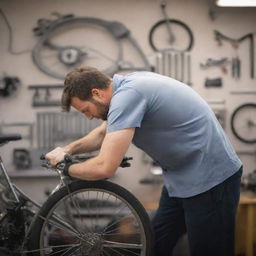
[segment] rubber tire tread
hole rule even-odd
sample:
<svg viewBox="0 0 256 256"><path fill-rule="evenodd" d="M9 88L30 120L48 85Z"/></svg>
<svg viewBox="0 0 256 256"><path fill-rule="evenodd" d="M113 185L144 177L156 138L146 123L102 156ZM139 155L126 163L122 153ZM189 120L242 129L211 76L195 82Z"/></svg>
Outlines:
<svg viewBox="0 0 256 256"><path fill-rule="evenodd" d="M86 181L78 180L69 184L69 188L70 192L74 192L78 190L91 188L94 189L96 188L105 190L113 193L125 199L136 212L140 219L143 226L146 238L146 252L145 256L153 256L153 234L150 220L148 215L146 211L138 199L127 190L119 185L112 182L106 180L94 181ZM39 216L46 217L49 212L55 205L61 199L67 195L68 191L67 187L63 187L50 196L39 211L38 214ZM39 248L40 239L40 235L41 231L44 221L41 217L37 217L34 222L31 231L30 237L28 241L28 250L35 250ZM40 252L35 252L26 254L29 256L40 256Z"/></svg>

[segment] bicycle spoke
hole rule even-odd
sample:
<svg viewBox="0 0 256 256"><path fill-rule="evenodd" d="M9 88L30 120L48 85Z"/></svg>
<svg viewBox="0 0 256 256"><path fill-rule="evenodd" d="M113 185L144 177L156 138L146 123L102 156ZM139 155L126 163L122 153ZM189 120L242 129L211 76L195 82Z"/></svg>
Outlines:
<svg viewBox="0 0 256 256"><path fill-rule="evenodd" d="M103 256L106 254L107 256L111 256L105 249L102 253Z"/></svg>
<svg viewBox="0 0 256 256"><path fill-rule="evenodd" d="M113 226L114 226L123 221L126 219L128 219L132 216L133 216L131 212L129 215L126 215L121 218L118 219L109 225L105 227L103 231L102 230L102 234L109 233L115 230L117 230L116 228L112 230L110 229L107 233L106 230L108 229Z"/></svg>
<svg viewBox="0 0 256 256"><path fill-rule="evenodd" d="M46 253L53 249L56 249L66 247L63 249L58 251L59 252L64 251L62 250L66 250L66 249L67 246L71 247L69 246L75 247L79 246L80 248L80 244L78 245L76 244L72 245L74 244L70 244L68 245L60 245L50 246L42 248L31 250L27 250L22 252L25 253L29 253L42 252L46 251ZM55 254L50 254L53 255Z"/></svg>
<svg viewBox="0 0 256 256"><path fill-rule="evenodd" d="M46 218L40 215L38 215L39 218L46 221L47 223L48 221L50 225L51 223L51 225L63 230L66 230L71 233L77 236L81 235L80 234L80 232L73 227L69 225L66 221L62 220L59 216L57 220L58 220L58 225L55 221L54 223L53 220L49 220L49 218ZM50 218L54 218L54 221L56 217L54 216Z"/></svg>
<svg viewBox="0 0 256 256"><path fill-rule="evenodd" d="M71 256L80 249L81 246L79 244L78 248L72 247L70 247L67 251L60 255L63 256ZM55 252L58 253L59 253L59 251ZM50 254L53 255L55 254Z"/></svg>
<svg viewBox="0 0 256 256"><path fill-rule="evenodd" d="M103 246L105 247L118 248L123 248L138 249L142 249L143 247L143 245L141 244L137 244L125 243L115 242L104 240Z"/></svg>
<svg viewBox="0 0 256 256"><path fill-rule="evenodd" d="M110 247L108 248L116 254L124 256L127 255L131 255L131 253L134 255L141 255L140 251L139 253L136 253L132 251L120 248L119 249L115 249ZM123 251L125 252L120 252L120 250Z"/></svg>

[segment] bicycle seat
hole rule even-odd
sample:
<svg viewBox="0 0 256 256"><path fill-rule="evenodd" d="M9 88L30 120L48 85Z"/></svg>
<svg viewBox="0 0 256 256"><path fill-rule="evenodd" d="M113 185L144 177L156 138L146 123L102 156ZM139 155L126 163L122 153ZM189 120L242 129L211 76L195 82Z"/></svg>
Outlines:
<svg viewBox="0 0 256 256"><path fill-rule="evenodd" d="M1 134L0 137L0 144L6 143L10 141L18 140L22 139L21 135L17 134L5 134L7 135Z"/></svg>

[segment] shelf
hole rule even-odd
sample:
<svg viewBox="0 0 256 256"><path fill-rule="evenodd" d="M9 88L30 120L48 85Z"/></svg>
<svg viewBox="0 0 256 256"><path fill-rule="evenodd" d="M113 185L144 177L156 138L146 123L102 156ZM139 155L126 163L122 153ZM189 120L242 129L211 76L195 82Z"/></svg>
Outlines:
<svg viewBox="0 0 256 256"><path fill-rule="evenodd" d="M18 170L10 172L8 174L10 178L18 179L27 178L51 178L58 177L58 174L51 171L46 170L38 168L39 169L34 169Z"/></svg>

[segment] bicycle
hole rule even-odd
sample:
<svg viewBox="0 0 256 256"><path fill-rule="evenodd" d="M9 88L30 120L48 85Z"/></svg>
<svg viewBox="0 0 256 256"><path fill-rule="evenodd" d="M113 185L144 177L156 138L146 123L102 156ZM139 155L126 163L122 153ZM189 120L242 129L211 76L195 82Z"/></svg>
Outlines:
<svg viewBox="0 0 256 256"><path fill-rule="evenodd" d="M60 178L60 182L52 192L43 205L39 205L26 195L16 186L11 181L0 156L0 201L1 209L0 218L0 250L1 256L17 255L36 256L55 255L53 256L82 255L90 256L111 255L115 256L126 255L137 255L152 256L152 233L150 221L146 211L138 200L128 191L119 185L107 180L93 181L86 181L71 178L63 175L62 171L67 161L72 161L77 162L86 161L89 157L81 156L72 156L57 165L55 168L51 167L47 161L43 159L43 166L56 172ZM21 139L19 135L4 136L0 135L0 145L13 141ZM124 158L120 166L125 167L130 166L129 162L130 158Z"/></svg>
<svg viewBox="0 0 256 256"><path fill-rule="evenodd" d="M194 41L193 35L191 30L186 24L179 20L169 18L166 11L166 3L162 1L161 5L161 9L164 19L161 20L154 24L149 33L149 41L150 45L153 50L158 52L167 51L173 51L182 52L189 51L192 49Z"/></svg>

